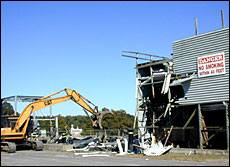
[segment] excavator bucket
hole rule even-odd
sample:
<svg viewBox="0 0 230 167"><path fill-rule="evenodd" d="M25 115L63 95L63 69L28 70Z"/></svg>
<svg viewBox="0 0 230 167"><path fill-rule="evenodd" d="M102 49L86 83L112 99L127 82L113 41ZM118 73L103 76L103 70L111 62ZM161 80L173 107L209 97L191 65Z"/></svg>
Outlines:
<svg viewBox="0 0 230 167"><path fill-rule="evenodd" d="M106 111L101 111L97 113L96 117L93 121L93 127L99 129L103 129L102 125L101 125L103 117L105 116L103 115L112 114L113 114L113 112L108 110L104 110Z"/></svg>

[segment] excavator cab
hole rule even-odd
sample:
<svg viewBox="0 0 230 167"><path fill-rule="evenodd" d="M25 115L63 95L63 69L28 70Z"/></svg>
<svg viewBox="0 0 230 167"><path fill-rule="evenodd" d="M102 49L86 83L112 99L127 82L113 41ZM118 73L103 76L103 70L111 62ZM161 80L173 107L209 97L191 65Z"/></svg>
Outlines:
<svg viewBox="0 0 230 167"><path fill-rule="evenodd" d="M16 122L18 118L18 116L3 115L1 115L1 128L14 128Z"/></svg>

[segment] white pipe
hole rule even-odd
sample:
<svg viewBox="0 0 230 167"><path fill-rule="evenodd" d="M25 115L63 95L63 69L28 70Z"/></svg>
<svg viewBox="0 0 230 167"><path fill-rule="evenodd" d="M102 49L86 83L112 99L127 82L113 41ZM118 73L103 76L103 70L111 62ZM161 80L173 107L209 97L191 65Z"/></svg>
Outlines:
<svg viewBox="0 0 230 167"><path fill-rule="evenodd" d="M125 137L124 139L125 143L125 153L128 153L128 141Z"/></svg>
<svg viewBox="0 0 230 167"><path fill-rule="evenodd" d="M120 154L124 154L123 149L121 145L120 139L115 140L117 141L118 146L120 153Z"/></svg>

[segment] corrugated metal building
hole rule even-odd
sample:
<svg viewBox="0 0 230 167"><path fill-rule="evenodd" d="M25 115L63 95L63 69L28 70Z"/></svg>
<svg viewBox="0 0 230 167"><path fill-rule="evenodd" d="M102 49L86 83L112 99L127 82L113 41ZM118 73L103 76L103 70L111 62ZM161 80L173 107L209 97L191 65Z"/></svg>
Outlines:
<svg viewBox="0 0 230 167"><path fill-rule="evenodd" d="M192 72L197 72L197 58L202 56L216 54L214 53L219 53L224 52L225 56L225 74L209 76L200 78L198 77L193 79L190 84L190 87L186 93L185 97L178 100L178 103L183 104L200 104L205 103L225 101L229 101L229 28L226 28L218 30L202 34L173 42L174 69L177 74Z"/></svg>
<svg viewBox="0 0 230 167"><path fill-rule="evenodd" d="M173 144L180 147L194 148L229 149L229 59L229 28L223 28L218 30L175 41L173 43L173 59L168 59L153 61L136 65L136 86L137 112L136 114L138 122L138 136L141 142L147 142L154 139ZM166 136L170 137L165 141Z"/></svg>

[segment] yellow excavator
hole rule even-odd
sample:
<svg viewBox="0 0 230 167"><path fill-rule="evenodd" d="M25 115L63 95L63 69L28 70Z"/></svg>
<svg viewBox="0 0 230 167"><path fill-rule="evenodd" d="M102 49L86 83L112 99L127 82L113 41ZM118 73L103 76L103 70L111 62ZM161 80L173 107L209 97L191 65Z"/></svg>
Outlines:
<svg viewBox="0 0 230 167"><path fill-rule="evenodd" d="M45 96L29 104L22 112L19 116L8 116L6 121L7 125L3 126L3 128L1 124L1 150L7 151L8 153L12 153L16 151L16 147L20 147L21 146L25 147L29 147L35 150L42 150L43 148L43 144L41 141L28 139L31 132L31 128L28 127L31 123L31 114L38 110L42 109L46 107L54 105L65 101L72 100L81 106L86 113L87 115L90 119L92 123L93 128L102 129L103 129L102 124L101 126L102 119L105 114L113 114L112 112L107 110L99 112L97 106L96 106L90 101L75 91L67 88L66 89L59 91L47 96ZM65 91L67 95L62 97L52 98L50 97L63 92L61 91ZM89 112L94 115L94 118L91 118L88 113ZM89 104L93 105L94 109L91 108Z"/></svg>

